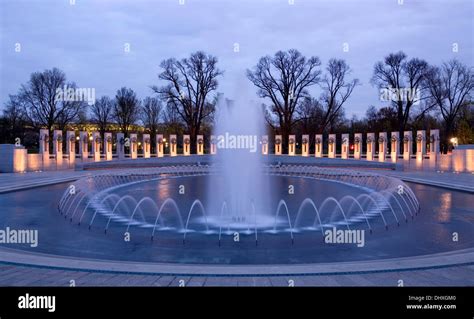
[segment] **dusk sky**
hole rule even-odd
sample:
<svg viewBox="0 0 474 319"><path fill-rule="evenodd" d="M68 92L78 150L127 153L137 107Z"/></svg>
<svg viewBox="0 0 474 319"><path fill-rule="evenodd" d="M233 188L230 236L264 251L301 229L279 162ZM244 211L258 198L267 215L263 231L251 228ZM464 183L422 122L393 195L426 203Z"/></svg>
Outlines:
<svg viewBox="0 0 474 319"><path fill-rule="evenodd" d="M230 99L243 92L253 96L256 89L248 80L243 81L246 68L252 68L262 55L273 55L276 51L295 48L307 56L319 56L324 68L331 57L346 59L353 71L352 77L357 77L361 82L345 106L346 114L363 116L369 105L382 106L377 88L370 84L374 63L389 53L402 50L410 57L420 57L435 65L455 57L470 66L474 66L474 0L404 0L402 6L395 0L293 0L256 0L249 1L185 0L182 5L179 0L76 0L73 6L69 0L1 0L1 67L0 98L2 108L9 94L15 94L22 83L27 82L32 72L57 67L65 72L69 80L84 88L95 88L97 97L104 95L114 96L117 89L124 86L134 89L141 99L153 93L148 86L160 84L156 75L160 72L159 63L169 57L182 58L200 49L219 57L218 65L224 72L218 90ZM315 86L310 91L315 96L319 96L320 90ZM16 43L21 44L21 52L14 51ZM343 52L344 43L348 43L349 51ZM458 45L458 52L453 52L453 43ZM239 52L234 52L234 44L239 45ZM123 50L128 42L131 52Z"/></svg>

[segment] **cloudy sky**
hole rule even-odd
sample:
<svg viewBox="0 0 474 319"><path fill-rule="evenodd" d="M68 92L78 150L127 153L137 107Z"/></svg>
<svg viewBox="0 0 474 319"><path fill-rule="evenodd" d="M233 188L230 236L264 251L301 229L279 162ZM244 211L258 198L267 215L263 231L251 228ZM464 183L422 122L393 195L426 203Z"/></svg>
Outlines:
<svg viewBox="0 0 474 319"><path fill-rule="evenodd" d="M305 56L318 55L324 66L331 57L346 59L353 70L353 76L359 78L361 82L346 105L346 113L362 116L369 105L381 106L378 91L369 83L375 61L381 60L388 53L403 50L411 57L421 57L434 64L454 58L474 67L474 0L403 0L401 5L395 0L77 0L50 0L0 0L1 19L0 23L1 57L0 100L2 108L9 94L16 93L20 85L28 80L31 73L54 67L62 69L70 80L75 81L79 87L95 88L97 96L104 95L113 96L118 88L125 86L133 88L141 98L153 94L148 86L161 84L157 78L160 60L171 57L182 58L197 50L203 50L219 57L219 67L226 72L220 81L219 91L230 99L245 91L251 96L256 89L245 79L245 69L253 67L261 56L292 48L299 49ZM316 86L310 93L320 95ZM343 50L345 42L349 49L348 53ZM233 52L237 43L240 52ZM459 52L453 52L454 42ZM124 50L128 43L131 52ZM18 43L22 49L17 53Z"/></svg>

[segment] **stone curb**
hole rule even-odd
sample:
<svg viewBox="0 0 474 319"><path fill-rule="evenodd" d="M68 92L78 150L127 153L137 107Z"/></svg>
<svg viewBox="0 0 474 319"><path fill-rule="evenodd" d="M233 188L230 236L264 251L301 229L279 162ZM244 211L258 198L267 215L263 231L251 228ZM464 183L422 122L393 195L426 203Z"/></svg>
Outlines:
<svg viewBox="0 0 474 319"><path fill-rule="evenodd" d="M152 275L221 276L283 276L292 275L296 276L317 275L332 275L355 274L388 272L409 271L457 266L474 264L474 248L420 256L368 261L283 265L217 265L145 263L122 261L111 261L66 257L22 251L1 247L0 262L13 265L77 271L136 274Z"/></svg>

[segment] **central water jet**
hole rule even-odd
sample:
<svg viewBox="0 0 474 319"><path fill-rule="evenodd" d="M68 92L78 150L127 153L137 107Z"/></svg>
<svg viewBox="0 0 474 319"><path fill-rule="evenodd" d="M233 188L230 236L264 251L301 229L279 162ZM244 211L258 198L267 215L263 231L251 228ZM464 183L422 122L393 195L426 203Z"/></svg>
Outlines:
<svg viewBox="0 0 474 319"><path fill-rule="evenodd" d="M217 144L217 154L213 159L214 165L219 167L220 173L210 179L208 190L209 216L210 223L225 229L249 229L273 227L275 221L270 212L270 201L271 195L268 175L262 173L262 156L259 152L264 125L263 110L254 103L242 98L235 100L226 99L221 95L218 100L216 125L214 133ZM224 202L227 209L222 209Z"/></svg>

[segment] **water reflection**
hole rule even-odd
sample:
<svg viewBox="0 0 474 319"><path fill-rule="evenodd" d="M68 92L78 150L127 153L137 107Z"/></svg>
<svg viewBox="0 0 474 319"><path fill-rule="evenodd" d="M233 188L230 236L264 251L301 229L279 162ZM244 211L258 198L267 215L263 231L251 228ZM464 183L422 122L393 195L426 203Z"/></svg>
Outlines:
<svg viewBox="0 0 474 319"><path fill-rule="evenodd" d="M437 209L437 213L436 217L439 223L440 222L448 222L451 220L452 202L452 193L450 192L445 192L441 194L439 208Z"/></svg>
<svg viewBox="0 0 474 319"><path fill-rule="evenodd" d="M157 193L157 198L161 201L163 201L171 197L171 195L169 185L169 181L167 180L161 180L158 182Z"/></svg>

